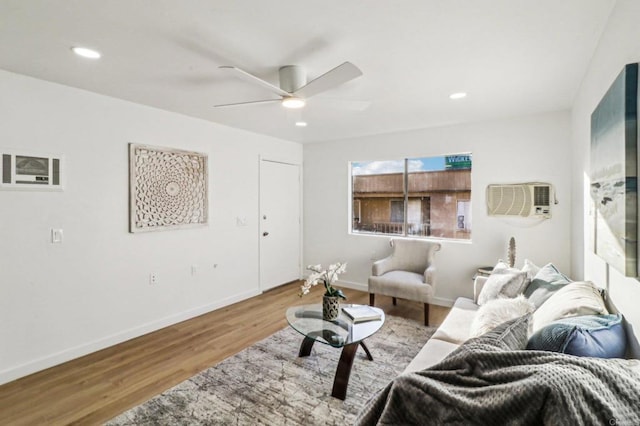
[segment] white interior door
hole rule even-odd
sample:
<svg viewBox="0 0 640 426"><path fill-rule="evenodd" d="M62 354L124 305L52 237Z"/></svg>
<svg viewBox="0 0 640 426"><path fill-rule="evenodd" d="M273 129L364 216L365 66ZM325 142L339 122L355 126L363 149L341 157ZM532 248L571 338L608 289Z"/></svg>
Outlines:
<svg viewBox="0 0 640 426"><path fill-rule="evenodd" d="M287 164L265 160L261 160L260 169L260 286L263 291L300 278L301 232L300 213L300 169L298 165Z"/></svg>

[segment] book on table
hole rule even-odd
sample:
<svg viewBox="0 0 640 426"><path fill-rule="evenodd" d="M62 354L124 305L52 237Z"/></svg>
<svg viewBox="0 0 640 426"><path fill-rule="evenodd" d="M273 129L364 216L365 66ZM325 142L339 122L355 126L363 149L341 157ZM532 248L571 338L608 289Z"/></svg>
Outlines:
<svg viewBox="0 0 640 426"><path fill-rule="evenodd" d="M368 321L377 320L381 319L381 314L376 310L366 305L359 305L355 306L342 307L342 309L345 313L348 316L355 322L361 322Z"/></svg>

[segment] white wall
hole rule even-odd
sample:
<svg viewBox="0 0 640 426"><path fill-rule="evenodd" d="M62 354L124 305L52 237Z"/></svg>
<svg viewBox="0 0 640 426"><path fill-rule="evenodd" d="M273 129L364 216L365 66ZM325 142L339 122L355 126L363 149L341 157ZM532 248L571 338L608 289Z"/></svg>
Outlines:
<svg viewBox="0 0 640 426"><path fill-rule="evenodd" d="M343 284L365 290L373 259L381 258L389 252L388 237L376 236L348 235L349 176L348 161L401 159L407 156L431 156L454 153L471 152L473 156L472 185L472 216L473 220L472 243L441 240L443 248L437 255L438 277L435 303L449 305L457 296L472 296L472 276L477 267L495 264L498 258L505 258L509 238L514 235L517 245L517 267L527 258L540 265L552 261L562 270L568 272L570 261L570 118L568 111L490 122L427 129L324 143L304 145L304 263L309 264L348 261L347 273L341 276ZM530 181L550 182L555 186L559 203L552 208L553 217L536 226L522 227L530 222L508 221L486 216L485 189L489 183L509 183Z"/></svg>
<svg viewBox="0 0 640 426"><path fill-rule="evenodd" d="M572 188L573 199L572 206L574 220L572 228L572 243L573 249L572 270L575 277L591 280L608 289L615 305L633 326L637 336L640 329L640 311L637 307L640 302L640 281L634 278L626 278L613 268L609 268L609 276L607 280L607 267L604 261L592 253L591 234L588 224L590 223L589 192L590 132L590 115L626 63L640 62L640 3L636 0L618 0L612 12L574 103L572 114L572 151L573 155ZM635 352L640 356L640 347L636 347Z"/></svg>
<svg viewBox="0 0 640 426"><path fill-rule="evenodd" d="M258 168L259 156L297 163L302 162L302 147L298 144L233 129L208 122L6 72L0 70L0 147L66 155L66 189L62 192L34 192L0 191L0 384L16 378L259 293L258 209L259 181ZM134 234L128 233L128 142L187 149L207 153L209 157L209 225L203 228ZM49 244L50 228L64 229L64 244ZM157 274L160 282L154 286L148 285L151 271ZM247 217L247 227L236 226L237 216ZM191 276L191 265L197 265L197 275Z"/></svg>

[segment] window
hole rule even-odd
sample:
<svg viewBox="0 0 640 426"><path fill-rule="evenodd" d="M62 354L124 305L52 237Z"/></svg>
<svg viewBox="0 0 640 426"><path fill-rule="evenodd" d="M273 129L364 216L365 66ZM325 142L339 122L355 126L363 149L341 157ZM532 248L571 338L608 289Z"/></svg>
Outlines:
<svg viewBox="0 0 640 426"><path fill-rule="evenodd" d="M391 200L390 204L391 210L391 223L404 223L404 200Z"/></svg>
<svg viewBox="0 0 640 426"><path fill-rule="evenodd" d="M447 155L435 157L408 158L401 160L358 162L351 162L352 233L370 233L408 236L465 239L471 239L471 181L472 157L470 153L454 155Z"/></svg>

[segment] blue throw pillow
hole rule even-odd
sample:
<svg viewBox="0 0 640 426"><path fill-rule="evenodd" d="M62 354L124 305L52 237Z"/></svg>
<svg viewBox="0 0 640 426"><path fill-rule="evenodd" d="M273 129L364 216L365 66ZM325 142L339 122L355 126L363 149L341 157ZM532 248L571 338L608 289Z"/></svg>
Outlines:
<svg viewBox="0 0 640 426"><path fill-rule="evenodd" d="M567 318L555 321L536 332L528 341L527 349L534 350L541 350L557 352L580 356L604 358L623 358L626 351L626 336L622 321L622 315L589 315Z"/></svg>
<svg viewBox="0 0 640 426"><path fill-rule="evenodd" d="M559 290L571 282L571 280L563 274L551 263L549 263L540 269L527 287L524 292L525 297L538 308L557 291Z"/></svg>

